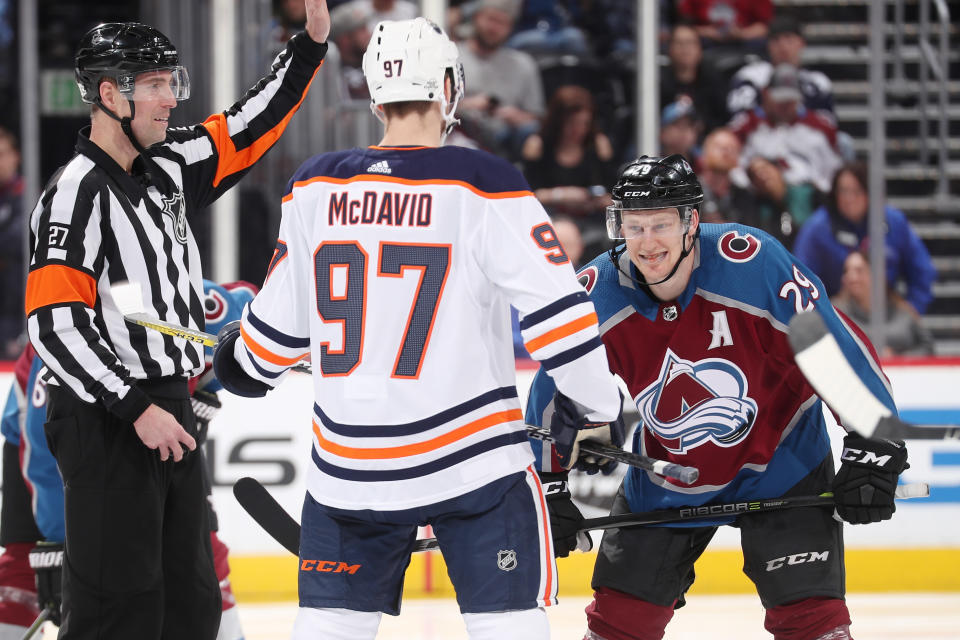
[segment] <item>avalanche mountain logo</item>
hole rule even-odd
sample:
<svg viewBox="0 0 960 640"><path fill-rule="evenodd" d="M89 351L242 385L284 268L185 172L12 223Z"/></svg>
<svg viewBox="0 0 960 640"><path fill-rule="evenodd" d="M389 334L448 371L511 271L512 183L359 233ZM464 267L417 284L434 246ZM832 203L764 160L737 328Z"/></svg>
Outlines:
<svg viewBox="0 0 960 640"><path fill-rule="evenodd" d="M747 395L747 380L742 371L733 363L724 359L710 358L694 362L681 359L668 348L658 378L639 395L637 405L643 423L666 449L672 453L683 454L707 442L723 447L731 447L741 442L748 434L753 426L757 411L757 403Z"/></svg>

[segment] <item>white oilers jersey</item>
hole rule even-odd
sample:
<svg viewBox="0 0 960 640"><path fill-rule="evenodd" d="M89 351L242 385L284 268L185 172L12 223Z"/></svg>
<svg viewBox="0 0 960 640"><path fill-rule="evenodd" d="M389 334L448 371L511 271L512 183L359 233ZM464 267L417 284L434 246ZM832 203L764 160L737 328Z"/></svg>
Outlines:
<svg viewBox="0 0 960 640"><path fill-rule="evenodd" d="M510 304L519 310L525 346L556 382L558 388L587 409L590 420L615 420L621 404L600 339L594 307L579 283L545 213L520 174L506 162L486 153L457 147L371 148L319 155L305 163L293 177L284 198L280 238L264 287L245 314L235 355L248 374L273 386L286 368L310 353L315 391L313 460L307 489L318 502L339 508L389 510L417 507L461 495L533 463L515 383Z"/></svg>

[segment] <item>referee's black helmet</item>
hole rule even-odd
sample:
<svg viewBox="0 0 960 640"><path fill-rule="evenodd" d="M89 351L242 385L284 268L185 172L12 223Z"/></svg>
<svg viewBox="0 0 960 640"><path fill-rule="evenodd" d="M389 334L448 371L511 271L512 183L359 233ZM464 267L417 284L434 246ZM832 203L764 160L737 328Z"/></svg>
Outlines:
<svg viewBox="0 0 960 640"><path fill-rule="evenodd" d="M180 64L179 55L174 45L163 33L151 26L136 22L102 23L85 34L81 40L75 56L75 75L84 103L99 103L99 85L104 78L114 79L122 93L132 94L136 74L157 70L168 70L176 73L177 79L174 89L178 101L189 97L189 85L185 71Z"/></svg>

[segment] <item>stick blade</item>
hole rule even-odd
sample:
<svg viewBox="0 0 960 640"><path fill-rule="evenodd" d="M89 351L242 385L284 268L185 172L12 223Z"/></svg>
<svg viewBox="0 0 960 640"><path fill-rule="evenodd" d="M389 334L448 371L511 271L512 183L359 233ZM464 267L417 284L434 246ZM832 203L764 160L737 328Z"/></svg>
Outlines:
<svg viewBox="0 0 960 640"><path fill-rule="evenodd" d="M113 284L110 288L110 294L113 299L115 305L122 315L127 315L141 313L144 311L144 304L142 296L142 288L138 282L133 282L126 281Z"/></svg>
<svg viewBox="0 0 960 640"><path fill-rule="evenodd" d="M300 544L300 525L279 505L262 484L252 477L242 477L233 485L233 493L240 504L244 509L263 529L292 554L298 556Z"/></svg>
<svg viewBox="0 0 960 640"><path fill-rule="evenodd" d="M845 426L866 437L886 435L886 431L892 430L899 421L876 397L865 385L848 361L818 311L796 314L789 323L788 339L795 355L795 361L807 380L826 404L838 415Z"/></svg>

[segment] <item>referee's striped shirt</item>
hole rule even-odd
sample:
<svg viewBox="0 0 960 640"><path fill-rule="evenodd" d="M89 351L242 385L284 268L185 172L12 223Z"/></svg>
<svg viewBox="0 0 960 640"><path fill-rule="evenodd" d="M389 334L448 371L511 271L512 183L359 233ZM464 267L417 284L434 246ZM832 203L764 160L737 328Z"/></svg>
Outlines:
<svg viewBox="0 0 960 640"><path fill-rule="evenodd" d="M303 100L326 51L326 44L316 44L304 32L294 37L275 60L270 72L226 112L213 115L200 125L170 130L164 143L150 148L148 163L139 156L129 174L81 131L75 156L53 176L43 192L30 220L31 257L25 303L30 341L55 378L86 402L101 402L112 412L125 420L134 421L151 402L137 386L137 380L200 374L204 366L202 346L124 322L111 293L111 285L124 281L140 283L145 311L164 320L200 330L204 328L203 289L199 252L188 222L189 214L210 204L237 182L276 141Z"/></svg>

